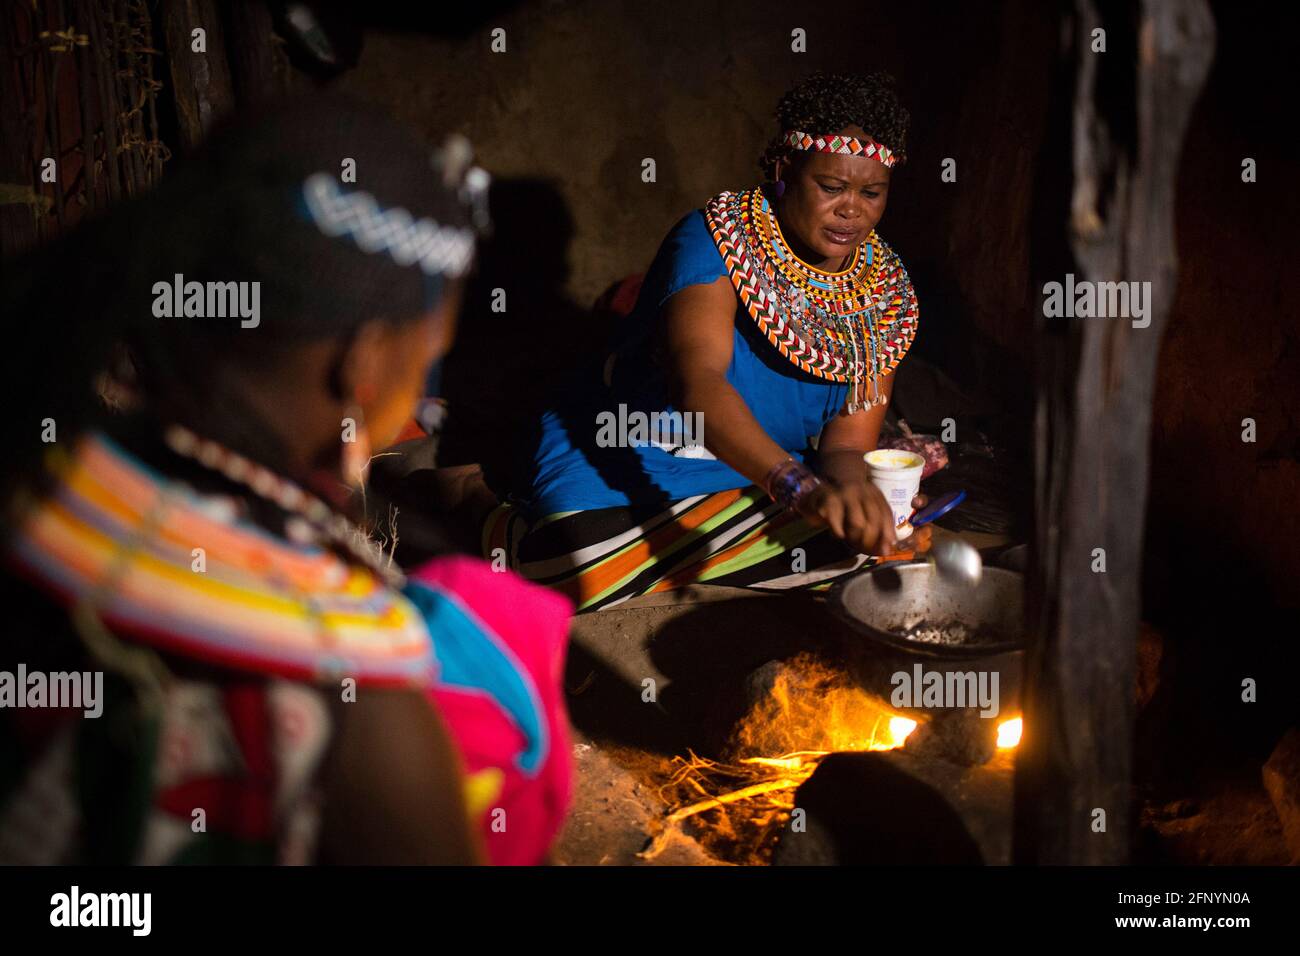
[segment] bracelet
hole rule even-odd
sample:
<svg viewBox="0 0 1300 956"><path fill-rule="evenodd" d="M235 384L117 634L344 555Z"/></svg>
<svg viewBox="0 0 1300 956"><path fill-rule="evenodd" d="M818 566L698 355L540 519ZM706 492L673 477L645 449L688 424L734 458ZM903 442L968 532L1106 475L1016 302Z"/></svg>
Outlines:
<svg viewBox="0 0 1300 956"><path fill-rule="evenodd" d="M787 458L772 468L765 480L764 485L770 497L776 502L793 510L805 495L821 484L820 479L804 464L792 458Z"/></svg>

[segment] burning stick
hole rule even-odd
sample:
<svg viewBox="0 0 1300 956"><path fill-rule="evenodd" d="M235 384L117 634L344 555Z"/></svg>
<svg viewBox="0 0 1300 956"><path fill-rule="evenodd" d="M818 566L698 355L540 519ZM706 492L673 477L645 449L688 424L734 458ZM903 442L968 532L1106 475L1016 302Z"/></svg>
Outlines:
<svg viewBox="0 0 1300 956"><path fill-rule="evenodd" d="M807 777L784 778L753 785L678 809L669 815L666 822L670 825L678 823L691 816L733 802L773 791L798 787Z"/></svg>
<svg viewBox="0 0 1300 956"><path fill-rule="evenodd" d="M664 828L638 856L642 859L653 859L667 847L675 833L680 833L682 822L699 814L764 795L794 790L809 777L827 751L797 751L778 757L755 757L742 759L739 765L721 764L690 754L665 787L676 786L689 785L707 798L672 811L664 820ZM761 776L765 771L778 771L780 776L724 793L712 795L695 777L705 773L738 778ZM770 812L783 813L789 810L789 805L778 802L770 807Z"/></svg>
<svg viewBox="0 0 1300 956"><path fill-rule="evenodd" d="M642 859L652 859L662 852L683 820L702 812L722 807L727 804L772 792L797 788L806 779L806 775L796 778L784 777L743 788L739 790L717 796L679 809L671 813L666 819L664 829L656 836L648 847L637 855Z"/></svg>
<svg viewBox="0 0 1300 956"><path fill-rule="evenodd" d="M824 751L802 751L775 758L761 757L746 758L739 761L743 764L750 764L780 769L793 770L801 769L806 765L805 757L815 757L819 759L828 753Z"/></svg>

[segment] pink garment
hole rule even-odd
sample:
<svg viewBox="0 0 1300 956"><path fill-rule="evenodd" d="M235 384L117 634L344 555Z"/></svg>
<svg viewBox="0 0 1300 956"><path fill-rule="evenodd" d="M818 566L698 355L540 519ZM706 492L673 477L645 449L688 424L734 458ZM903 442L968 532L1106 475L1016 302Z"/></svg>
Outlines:
<svg viewBox="0 0 1300 956"><path fill-rule="evenodd" d="M533 707L545 721L545 752L539 764L530 771L520 768L520 754L528 747L528 737L517 718L494 696L492 687L471 687L466 679L451 681L456 665L439 652L440 627L436 613L429 626L436 651L446 667L429 694L459 748L468 774L479 779L470 787L496 791L478 811L489 860L496 865L532 865L541 863L565 820L572 792L571 743L562 685L564 662L572 604L561 596L507 571L494 571L489 564L474 558L456 556L434 559L411 574L411 582L439 591L453 600L479 631L493 660L502 660L495 652L499 648L509 657L515 674L530 687Z"/></svg>

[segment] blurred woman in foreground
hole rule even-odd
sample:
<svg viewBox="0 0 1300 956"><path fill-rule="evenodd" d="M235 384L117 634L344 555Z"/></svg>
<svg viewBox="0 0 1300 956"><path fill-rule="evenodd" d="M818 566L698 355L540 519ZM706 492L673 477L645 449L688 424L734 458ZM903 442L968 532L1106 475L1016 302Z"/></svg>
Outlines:
<svg viewBox="0 0 1300 956"><path fill-rule="evenodd" d="M439 558L405 577L347 515L371 452L389 443L410 416L430 369L452 342L462 278L471 264L485 175L469 166L468 146L455 140L432 154L371 110L328 99L313 99L225 131L152 194L118 207L27 266L6 268L7 360L36 374L8 422L3 594L10 621L0 645L0 683L24 698L0 710L0 863L268 862L529 863L541 861L568 804L569 767L559 681L569 608L563 599L468 558ZM93 383L123 350L133 358L125 413L98 414Z"/></svg>

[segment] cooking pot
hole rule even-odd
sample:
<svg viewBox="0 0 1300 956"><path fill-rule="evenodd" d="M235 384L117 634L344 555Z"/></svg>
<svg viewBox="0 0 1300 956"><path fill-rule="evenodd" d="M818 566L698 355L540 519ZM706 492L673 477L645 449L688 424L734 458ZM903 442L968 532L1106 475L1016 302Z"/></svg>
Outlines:
<svg viewBox="0 0 1300 956"><path fill-rule="evenodd" d="M956 584L938 575L930 562L919 561L882 564L837 583L829 594L829 609L847 624L852 638L847 649L851 672L864 689L887 700L891 698L896 673L912 673L918 661L925 671L949 672L960 671L998 672L1001 714L1018 712L1024 641L1023 602L1023 574L1000 567L985 567L979 585ZM922 641L908 634L919 627L957 634L966 639L942 643Z"/></svg>

